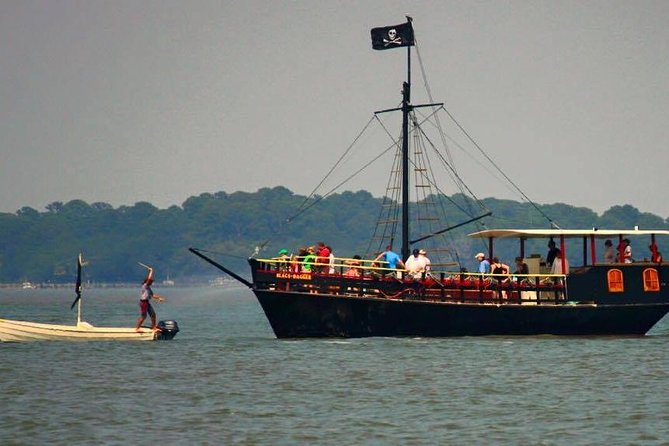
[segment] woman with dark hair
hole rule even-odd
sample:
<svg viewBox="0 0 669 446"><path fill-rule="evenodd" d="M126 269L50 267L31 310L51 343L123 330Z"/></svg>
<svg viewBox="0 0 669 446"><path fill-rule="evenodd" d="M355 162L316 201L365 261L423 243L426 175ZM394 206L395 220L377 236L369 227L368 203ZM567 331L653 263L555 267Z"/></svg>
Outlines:
<svg viewBox="0 0 669 446"><path fill-rule="evenodd" d="M510 275L510 267L499 260L498 257L493 257L491 264L490 263L491 268L491 272L493 280L500 282L507 282L509 279L509 277L502 277L501 275Z"/></svg>

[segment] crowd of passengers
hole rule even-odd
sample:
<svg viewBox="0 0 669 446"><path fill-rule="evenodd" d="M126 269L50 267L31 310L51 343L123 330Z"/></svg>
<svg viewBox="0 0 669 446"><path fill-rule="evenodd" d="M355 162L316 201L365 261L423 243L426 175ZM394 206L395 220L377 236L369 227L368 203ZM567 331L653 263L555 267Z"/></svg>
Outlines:
<svg viewBox="0 0 669 446"><path fill-rule="evenodd" d="M420 278L430 271L431 263L424 249L414 249L412 255L405 261L389 246L370 261L366 261L366 268L362 268L364 261L360 255L356 255L337 265L332 248L323 242L319 242L314 246L300 248L297 254L291 256L286 249L281 249L275 259L281 269L297 273L302 272L314 272L332 274L339 272L338 268L343 266L343 275L347 277L360 277L363 273L363 269L369 270L372 275L397 274L404 273L413 278Z"/></svg>
<svg viewBox="0 0 669 446"><path fill-rule="evenodd" d="M301 247L296 254L289 254L288 250L282 248L274 259L280 269L297 273L304 272L316 272L326 274L342 273L345 277L360 277L366 269L371 275L393 275L399 278L406 277L417 279L425 278L430 273L431 263L424 249L415 249L405 261L388 246L372 260L363 261L360 255L355 255L341 263L337 264L332 248L323 242L318 242L315 246ZM497 257L489 258L481 252L474 257L478 262L477 272L488 277L493 281L503 282L511 280L511 274L520 280L529 275L529 269L522 257L516 257L514 271ZM570 266L566 258L562 260L562 253L552 238L548 243L548 250L546 258L547 273L551 275L569 275ZM603 263L614 263L622 259L623 264L633 262L631 245L629 239L624 239L615 251L611 240L606 240L603 258ZM651 262L662 263L662 256L654 243L649 246L651 253Z"/></svg>
<svg viewBox="0 0 669 446"><path fill-rule="evenodd" d="M363 261L360 255L355 255L341 263L337 264L332 248L323 242L319 242L314 246L300 248L297 254L291 256L286 249L281 249L274 259L277 263L279 269L296 273L305 272L316 272L324 274L334 274L340 272L347 277L361 277L366 270L371 275L381 276L389 275L401 278L422 279L429 275L431 268L431 262L425 249L414 249L411 255L403 261L400 255L393 251L391 246L387 246L385 250L371 260L367 260L363 269ZM507 275L511 273L509 266L503 263L496 257L490 260L486 259L484 254L480 253L474 257L479 261L479 272L490 276L492 281L496 275ZM528 267L519 256L516 260L516 269L514 274L528 275ZM464 268L461 272L467 272Z"/></svg>

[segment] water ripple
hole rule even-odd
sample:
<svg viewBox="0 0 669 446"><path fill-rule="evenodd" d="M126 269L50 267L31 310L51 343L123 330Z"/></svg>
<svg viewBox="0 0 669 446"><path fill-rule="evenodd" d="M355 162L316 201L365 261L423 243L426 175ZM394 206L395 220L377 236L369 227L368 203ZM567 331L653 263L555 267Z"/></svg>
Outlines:
<svg viewBox="0 0 669 446"><path fill-rule="evenodd" d="M422 444L526 444L549 445L634 444L666 445L669 438L669 348L669 320L654 329L650 336L627 338L560 338L556 337L427 339L423 338L279 341L274 338L256 301L245 291L223 293L206 290L169 290L171 306L160 307L160 314L178 320L182 331L173 342L148 343L60 343L0 344L0 391L4 415L0 419L0 444L147 444L159 442L183 444L354 444L387 445ZM95 319L117 324L131 324L137 308L133 291L111 290L85 304ZM0 304L9 313L67 323L70 296L47 296L29 305L17 299L6 301L0 293Z"/></svg>

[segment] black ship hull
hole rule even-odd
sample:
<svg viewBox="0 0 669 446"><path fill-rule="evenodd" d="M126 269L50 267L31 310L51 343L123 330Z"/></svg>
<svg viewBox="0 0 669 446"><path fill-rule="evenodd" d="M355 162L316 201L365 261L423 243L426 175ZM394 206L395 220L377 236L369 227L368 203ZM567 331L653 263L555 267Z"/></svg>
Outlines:
<svg viewBox="0 0 669 446"><path fill-rule="evenodd" d="M644 335L669 312L669 303L608 305L508 305L449 302L431 302L305 293L256 289L254 292L277 338L330 337L436 337L534 335L584 336L603 335Z"/></svg>

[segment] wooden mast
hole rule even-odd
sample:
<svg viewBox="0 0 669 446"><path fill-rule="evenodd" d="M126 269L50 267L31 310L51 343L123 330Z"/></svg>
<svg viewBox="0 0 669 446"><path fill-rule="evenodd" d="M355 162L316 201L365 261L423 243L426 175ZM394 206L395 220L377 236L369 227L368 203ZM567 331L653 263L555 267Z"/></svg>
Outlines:
<svg viewBox="0 0 669 446"><path fill-rule="evenodd" d="M409 256L409 166L409 145L408 141L409 135L408 125L410 112L412 108L410 101L411 69L411 46L407 46L407 81L403 83L402 118L402 238L401 257L404 262ZM412 18L407 16L408 23L412 26Z"/></svg>

